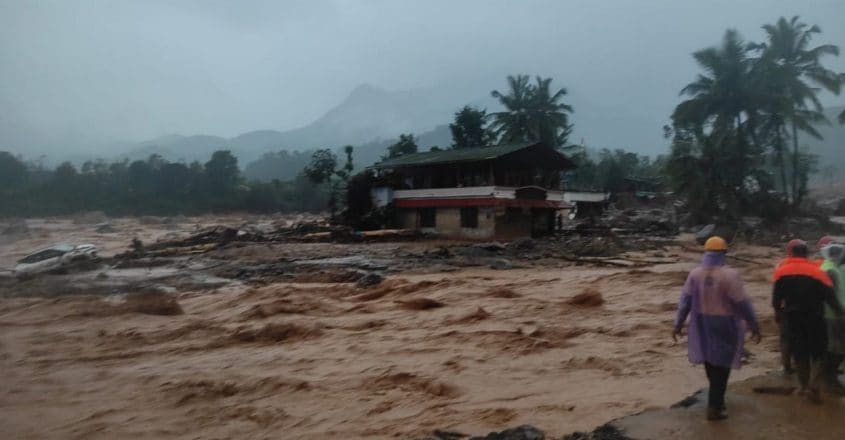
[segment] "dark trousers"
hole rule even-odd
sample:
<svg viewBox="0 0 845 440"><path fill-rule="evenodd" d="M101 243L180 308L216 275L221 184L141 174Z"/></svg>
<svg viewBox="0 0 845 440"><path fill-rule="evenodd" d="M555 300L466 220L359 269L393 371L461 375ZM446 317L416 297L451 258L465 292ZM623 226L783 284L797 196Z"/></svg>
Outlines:
<svg viewBox="0 0 845 440"><path fill-rule="evenodd" d="M709 363L705 363L705 370L709 383L708 406L712 408L719 409L723 408L725 404L725 394L731 369L728 367L724 367L713 365Z"/></svg>
<svg viewBox="0 0 845 440"><path fill-rule="evenodd" d="M779 316L778 324L780 335L779 339L781 354L781 360L784 370L792 370L792 360L793 358L792 351L789 344L789 330L788 323L785 316ZM780 312L781 315L784 313Z"/></svg>
<svg viewBox="0 0 845 440"><path fill-rule="evenodd" d="M795 355L796 370L800 385L804 389L818 390L823 375L824 365L824 357L810 354L805 352L800 352Z"/></svg>

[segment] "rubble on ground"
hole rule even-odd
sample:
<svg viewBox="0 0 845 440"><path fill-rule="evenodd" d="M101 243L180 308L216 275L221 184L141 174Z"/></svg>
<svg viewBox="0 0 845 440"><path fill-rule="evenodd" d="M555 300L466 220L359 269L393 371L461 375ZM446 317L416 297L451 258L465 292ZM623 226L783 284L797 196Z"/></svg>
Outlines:
<svg viewBox="0 0 845 440"><path fill-rule="evenodd" d="M617 234L623 234L628 233L660 235L666 236L671 235L676 235L678 231L677 217L674 209L668 208L637 209L631 208L620 211L611 207L601 216L600 223L607 226Z"/></svg>
<svg viewBox="0 0 845 440"><path fill-rule="evenodd" d="M30 232L30 229L25 219L13 219L6 225L0 230L0 236L15 236L24 235Z"/></svg>
<svg viewBox="0 0 845 440"><path fill-rule="evenodd" d="M546 440L545 433L536 427L529 425L522 425L517 427L508 429L498 432L491 432L486 435L469 437L468 440ZM466 434L455 432L440 430L436 430L430 435L419 440L453 440L464 439L468 437Z"/></svg>
<svg viewBox="0 0 845 440"><path fill-rule="evenodd" d="M361 288L367 288L375 286L380 284L385 278L380 274L375 272L369 272L363 276L357 281L356 285Z"/></svg>
<svg viewBox="0 0 845 440"><path fill-rule="evenodd" d="M97 224L107 222L108 218L104 212L100 211L89 211L85 212L78 213L72 216L72 220L74 224Z"/></svg>
<svg viewBox="0 0 845 440"><path fill-rule="evenodd" d="M102 223L100 223L95 226L95 231L98 233L114 233L118 232L116 228L113 227L110 223L106 222Z"/></svg>
<svg viewBox="0 0 845 440"><path fill-rule="evenodd" d="M185 314L175 295L161 289L153 288L148 288L146 290L128 295L123 306L129 311L142 314L168 316Z"/></svg>
<svg viewBox="0 0 845 440"><path fill-rule="evenodd" d="M616 427L610 424L606 424L597 428L591 432L577 432L563 436L562 440L633 440Z"/></svg>

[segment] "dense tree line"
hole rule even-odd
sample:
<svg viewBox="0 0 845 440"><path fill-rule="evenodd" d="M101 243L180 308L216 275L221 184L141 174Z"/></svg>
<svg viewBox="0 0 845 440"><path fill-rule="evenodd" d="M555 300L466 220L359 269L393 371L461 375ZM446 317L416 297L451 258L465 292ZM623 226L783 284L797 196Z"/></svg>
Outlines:
<svg viewBox="0 0 845 440"><path fill-rule="evenodd" d="M680 92L689 98L677 106L672 116L672 127L666 127L667 135L673 138L667 169L677 192L688 200L692 212L697 218L716 217L729 218L747 214L781 217L796 211L807 193L808 175L816 170L816 159L799 145L799 131L814 137L821 137L815 127L828 123L817 95L821 89L839 95L844 75L823 67L822 57L839 55L838 47L826 44L811 48L811 40L821 32L818 27L807 25L795 17L789 20L781 17L775 24L765 25L766 42L749 44L734 30L728 30L719 46L699 50L692 55L703 72Z"/></svg>
<svg viewBox="0 0 845 440"><path fill-rule="evenodd" d="M232 211L267 212L290 211L321 211L327 206L329 192L302 175L290 182L249 183L244 180L238 167L237 159L228 151L216 151L206 163L191 163L169 162L157 155L152 155L146 161L120 162L88 161L78 168L66 162L53 169L46 169L34 164L28 164L7 152L0 152L0 215L9 216L58 215L90 210L100 210L113 215L161 215Z"/></svg>

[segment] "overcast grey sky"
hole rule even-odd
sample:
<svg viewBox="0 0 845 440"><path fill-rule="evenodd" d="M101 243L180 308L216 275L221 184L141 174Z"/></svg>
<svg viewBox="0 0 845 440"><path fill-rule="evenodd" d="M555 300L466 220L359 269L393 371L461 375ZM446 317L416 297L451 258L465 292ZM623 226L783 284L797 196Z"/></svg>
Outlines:
<svg viewBox="0 0 845 440"><path fill-rule="evenodd" d="M521 72L555 77L556 83L599 107L619 106L665 120L678 100L677 91L696 75L690 52L718 42L727 27L737 28L746 39L762 39L761 25L783 16L800 15L804 21L822 26L824 41L845 47L845 0L699 0L417 1L383 0L242 1L0 0L0 148L33 153L49 146L95 144L105 140L143 140L167 133L233 135L255 129L289 129L309 123L345 97L356 85L366 82L385 89L440 87L468 97L485 97L493 87L503 87L505 74ZM845 57L828 61L829 66L845 72ZM843 104L845 97L825 99L829 104Z"/></svg>

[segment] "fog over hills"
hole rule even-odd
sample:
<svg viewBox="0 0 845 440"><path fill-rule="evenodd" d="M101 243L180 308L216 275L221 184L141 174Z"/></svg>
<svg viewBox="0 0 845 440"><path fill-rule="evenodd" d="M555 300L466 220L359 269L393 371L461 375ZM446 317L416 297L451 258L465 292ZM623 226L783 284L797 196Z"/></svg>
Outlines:
<svg viewBox="0 0 845 440"><path fill-rule="evenodd" d="M375 151L400 133L412 132L440 145L453 113L465 103L497 111L489 91L506 88L506 75L525 74L554 78L553 86L568 88L567 102L575 107L573 141L595 148L621 148L653 155L667 152L661 129L680 100L678 92L700 72L690 53L718 43L726 28L736 28L748 42L763 39L762 25L793 14L823 29L820 42L845 46L845 4L842 0L650 1L607 0L599 2L561 0L369 1L310 0L229 2L220 0L146 1L54 2L0 1L0 147L33 161L46 154L45 163L159 154L174 160L205 160L211 151L225 146L238 154L242 166L267 152L357 145L362 163L377 157ZM845 57L829 58L828 67L845 72ZM842 97L823 96L826 106L842 105Z"/></svg>
<svg viewBox="0 0 845 440"><path fill-rule="evenodd" d="M500 106L490 95L463 96L432 88L403 91L389 91L367 84L362 84L354 89L342 102L327 111L322 117L303 127L287 131L261 130L246 132L230 139L206 135L169 135L131 145L123 145L127 152L120 156L132 159L146 158L151 154L159 154L170 160L205 160L214 150L225 148L232 150L244 164L254 160L265 152L282 150L299 151L321 148L337 148L349 144L359 147L359 164L371 164L400 133L412 133L420 137L420 146L425 149L435 145L445 147L451 143L448 127L454 113L464 105L471 105L491 111L500 111ZM597 148L624 148L653 154L665 148L665 142L660 135L660 128L665 122L658 117L650 119L614 106L599 107L575 93L566 100L576 107L573 119L576 128L571 140L576 143L583 142Z"/></svg>

